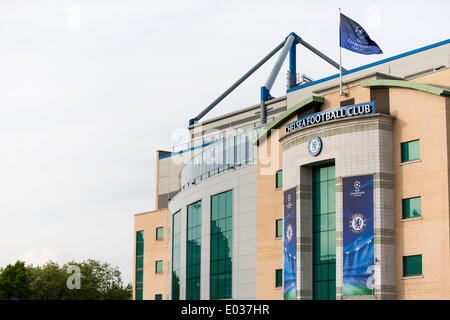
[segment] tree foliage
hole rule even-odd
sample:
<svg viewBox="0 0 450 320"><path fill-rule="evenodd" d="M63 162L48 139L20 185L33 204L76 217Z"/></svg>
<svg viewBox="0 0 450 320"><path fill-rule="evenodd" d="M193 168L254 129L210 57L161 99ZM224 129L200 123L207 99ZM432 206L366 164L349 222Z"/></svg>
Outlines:
<svg viewBox="0 0 450 320"><path fill-rule="evenodd" d="M29 295L29 284L27 274L27 268L25 267L25 263L21 261L17 261L14 265L9 265L4 269L1 270L0 279L0 299L26 299Z"/></svg>
<svg viewBox="0 0 450 320"><path fill-rule="evenodd" d="M60 267L57 263L50 261L42 266L35 266L31 265L27 266L22 262L17 261L15 265L9 265L3 270L0 269L0 299L10 299L14 297L21 299L42 300L118 300L131 299L132 295L132 288L131 284L124 286L119 269L107 263L101 263L95 260L90 259L81 263L73 261L65 264ZM74 272L79 271L79 287L74 286L76 276Z"/></svg>

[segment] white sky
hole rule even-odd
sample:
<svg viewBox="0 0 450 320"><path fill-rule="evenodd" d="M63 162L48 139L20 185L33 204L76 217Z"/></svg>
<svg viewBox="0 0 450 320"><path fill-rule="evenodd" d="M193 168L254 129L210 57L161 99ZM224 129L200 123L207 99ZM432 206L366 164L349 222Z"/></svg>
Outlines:
<svg viewBox="0 0 450 320"><path fill-rule="evenodd" d="M58 263L93 258L119 266L126 282L131 281L133 260L133 214L154 209L155 149L171 150L173 130L186 128L189 121L293 31L332 58L338 61L338 6L342 7L345 14L361 24L384 51L383 55L363 56L343 50L343 66L352 68L449 38L450 1L316 1L216 0L212 1L86 0L0 0L0 245L0 267L20 259L36 264L52 259ZM210 113L206 118L259 103L259 89L264 83L274 63L273 58ZM337 72L332 67L298 45L297 71L317 79ZM286 63L271 93L275 96L285 95Z"/></svg>

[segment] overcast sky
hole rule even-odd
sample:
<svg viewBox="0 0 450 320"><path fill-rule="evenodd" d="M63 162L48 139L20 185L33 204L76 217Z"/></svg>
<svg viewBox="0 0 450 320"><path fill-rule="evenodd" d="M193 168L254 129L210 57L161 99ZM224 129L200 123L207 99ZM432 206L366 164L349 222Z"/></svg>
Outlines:
<svg viewBox="0 0 450 320"><path fill-rule="evenodd" d="M132 281L133 249L133 214L154 209L155 177L155 149L170 150L171 146L180 142L173 134L174 130L186 129L189 119L197 114L293 31L332 58L338 61L338 9L362 25L384 51L383 55L364 56L343 50L343 66L352 68L449 38L450 1L315 1L217 0L211 1L67 0L0 0L0 267L20 259L37 265L51 259L61 264L73 260L93 258L119 266L126 282ZM273 58L210 113L206 118L259 103L259 87L263 85L274 63ZM297 47L298 71L316 80L337 72L307 50ZM272 91L273 96L285 95L287 67L285 63Z"/></svg>

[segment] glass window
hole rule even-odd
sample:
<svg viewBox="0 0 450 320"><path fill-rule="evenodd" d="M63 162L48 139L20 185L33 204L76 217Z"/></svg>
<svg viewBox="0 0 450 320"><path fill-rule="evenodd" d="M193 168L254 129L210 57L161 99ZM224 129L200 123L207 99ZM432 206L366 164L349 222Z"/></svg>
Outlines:
<svg viewBox="0 0 450 320"><path fill-rule="evenodd" d="M186 261L187 259L186 268L186 300L200 300L200 274L201 252L201 201L197 202L192 204L187 207L187 226Z"/></svg>
<svg viewBox="0 0 450 320"><path fill-rule="evenodd" d="M211 196L211 229L210 280L210 299L226 299L231 298L232 272L232 190Z"/></svg>
<svg viewBox="0 0 450 320"><path fill-rule="evenodd" d="M181 267L180 263L181 255L181 239L180 235L181 227L181 218L180 210L173 215L172 219L172 230L173 228L172 235L172 289L171 287L172 295L172 300L179 300L180 294L180 271Z"/></svg>
<svg viewBox="0 0 450 320"><path fill-rule="evenodd" d="M403 199L402 202L402 218L405 219L417 217L421 217L421 197L414 197L416 198Z"/></svg>
<svg viewBox="0 0 450 320"><path fill-rule="evenodd" d="M415 255L413 256L404 256L403 259L403 277L423 275L422 274L422 255Z"/></svg>
<svg viewBox="0 0 450 320"><path fill-rule="evenodd" d="M280 220L276 220L276 237L279 238L283 236L283 219L278 219Z"/></svg>
<svg viewBox="0 0 450 320"><path fill-rule="evenodd" d="M135 299L138 300L142 300L143 298L143 279L144 247L144 231L137 231L136 234L136 266L135 293Z"/></svg>
<svg viewBox="0 0 450 320"><path fill-rule="evenodd" d="M140 270L136 271L136 283L144 282L143 281L143 270Z"/></svg>
<svg viewBox="0 0 450 320"><path fill-rule="evenodd" d="M163 300L162 294L155 294L155 300Z"/></svg>
<svg viewBox="0 0 450 320"><path fill-rule="evenodd" d="M281 188L283 183L282 177L283 179L283 173L282 175L283 171L281 170L280 170L276 172L276 188Z"/></svg>
<svg viewBox="0 0 450 320"><path fill-rule="evenodd" d="M275 273L276 273L275 278L276 276L275 287L282 287L283 285L283 269L277 269Z"/></svg>
<svg viewBox="0 0 450 320"><path fill-rule="evenodd" d="M336 225L335 204L336 200L335 193L335 166L327 166L323 167L313 168L313 250L313 298L319 300L336 300L336 294L335 281L336 277Z"/></svg>
<svg viewBox="0 0 450 320"><path fill-rule="evenodd" d="M409 142L401 143L401 162L416 160L420 159L420 145L419 140L415 140Z"/></svg>
<svg viewBox="0 0 450 320"><path fill-rule="evenodd" d="M156 240L159 240L164 238L163 229L163 227L159 227L157 228L156 229Z"/></svg>
<svg viewBox="0 0 450 320"><path fill-rule="evenodd" d="M143 300L143 289L136 289L136 300Z"/></svg>
<svg viewBox="0 0 450 320"><path fill-rule="evenodd" d="M143 256L140 256L136 258L136 269L143 269Z"/></svg>
<svg viewBox="0 0 450 320"><path fill-rule="evenodd" d="M163 261L161 260L157 261L155 263L155 273L162 273L163 271Z"/></svg>

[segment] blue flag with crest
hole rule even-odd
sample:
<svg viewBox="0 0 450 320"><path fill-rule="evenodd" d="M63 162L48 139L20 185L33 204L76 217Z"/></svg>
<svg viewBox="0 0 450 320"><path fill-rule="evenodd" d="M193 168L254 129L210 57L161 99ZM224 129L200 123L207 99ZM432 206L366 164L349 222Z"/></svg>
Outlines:
<svg viewBox="0 0 450 320"><path fill-rule="evenodd" d="M347 49L354 52L367 55L374 54L381 54L383 53L379 46L372 40L364 29L356 22L341 13L340 16L340 47Z"/></svg>

